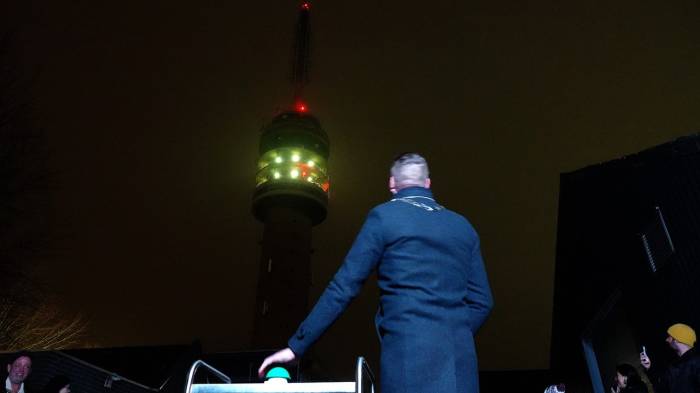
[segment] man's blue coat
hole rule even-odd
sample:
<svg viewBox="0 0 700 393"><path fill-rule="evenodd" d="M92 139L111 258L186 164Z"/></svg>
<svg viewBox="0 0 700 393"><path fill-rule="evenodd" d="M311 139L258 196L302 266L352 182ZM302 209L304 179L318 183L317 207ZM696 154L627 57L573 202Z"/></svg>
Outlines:
<svg viewBox="0 0 700 393"><path fill-rule="evenodd" d="M297 356L301 356L339 316L361 289L368 276L377 268L380 302L375 321L381 344L381 393L423 393L478 392L478 369L473 335L486 319L493 305L492 297L481 255L478 235L467 219L435 203L429 188L411 187L399 191L392 200L372 209L343 264L309 315L287 344Z"/></svg>

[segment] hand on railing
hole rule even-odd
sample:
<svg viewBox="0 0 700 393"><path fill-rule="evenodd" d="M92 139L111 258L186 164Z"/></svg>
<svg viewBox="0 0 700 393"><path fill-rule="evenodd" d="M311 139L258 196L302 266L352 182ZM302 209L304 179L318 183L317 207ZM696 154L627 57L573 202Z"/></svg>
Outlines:
<svg viewBox="0 0 700 393"><path fill-rule="evenodd" d="M297 358L293 351L289 348L286 348L277 352L276 352L264 359L263 363L261 365L258 370L258 377L263 378L265 374L265 370L272 364L281 363L288 363L293 361Z"/></svg>

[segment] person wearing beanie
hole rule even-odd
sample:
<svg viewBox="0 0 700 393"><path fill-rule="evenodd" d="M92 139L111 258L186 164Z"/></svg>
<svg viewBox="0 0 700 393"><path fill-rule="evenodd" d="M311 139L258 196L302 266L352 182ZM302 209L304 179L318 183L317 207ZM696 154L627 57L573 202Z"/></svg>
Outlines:
<svg viewBox="0 0 700 393"><path fill-rule="evenodd" d="M690 326L680 323L676 323L668 328L667 332L668 334L667 341L669 344L680 357L681 355L691 348L693 348L696 341L696 335L694 330ZM675 340L675 343L671 342Z"/></svg>
<svg viewBox="0 0 700 393"><path fill-rule="evenodd" d="M678 357L667 366L665 370L659 371L657 367L652 367L652 363L650 358L645 351L640 354L640 362L647 373L656 393L681 393L700 392L700 356L694 348L696 341L696 333L690 326L680 323L676 323L668 328L666 342Z"/></svg>

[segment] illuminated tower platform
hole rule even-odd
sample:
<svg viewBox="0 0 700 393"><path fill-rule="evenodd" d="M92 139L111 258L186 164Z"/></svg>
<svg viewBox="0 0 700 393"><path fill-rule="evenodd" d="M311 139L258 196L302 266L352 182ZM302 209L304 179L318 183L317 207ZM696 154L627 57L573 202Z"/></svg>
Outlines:
<svg viewBox="0 0 700 393"><path fill-rule="evenodd" d="M329 140L319 121L313 116L302 111L291 111L279 115L263 128L260 143L258 166L253 206L254 215L261 221L266 222L269 210L278 207L289 207L302 212L315 225L325 220L327 210L329 181L327 171L327 163L329 155Z"/></svg>

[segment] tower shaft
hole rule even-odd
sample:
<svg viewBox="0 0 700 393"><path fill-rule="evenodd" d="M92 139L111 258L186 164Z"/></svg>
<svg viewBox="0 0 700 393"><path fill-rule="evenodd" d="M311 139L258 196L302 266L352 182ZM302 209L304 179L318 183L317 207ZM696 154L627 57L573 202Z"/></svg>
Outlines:
<svg viewBox="0 0 700 393"><path fill-rule="evenodd" d="M260 260L256 306L256 314L253 338L253 344L258 348L276 348L282 346L292 334L296 326L308 311L308 294L311 278L310 266L312 221L298 209L280 206L269 209L265 222Z"/></svg>

